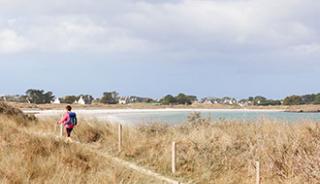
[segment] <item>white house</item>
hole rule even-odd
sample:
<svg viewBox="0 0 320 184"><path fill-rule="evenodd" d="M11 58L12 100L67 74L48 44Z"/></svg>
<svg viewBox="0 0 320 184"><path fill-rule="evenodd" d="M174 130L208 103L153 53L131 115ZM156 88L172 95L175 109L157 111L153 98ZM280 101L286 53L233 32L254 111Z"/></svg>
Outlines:
<svg viewBox="0 0 320 184"><path fill-rule="evenodd" d="M128 104L129 102L129 98L127 97L120 97L119 102L119 104Z"/></svg>
<svg viewBox="0 0 320 184"><path fill-rule="evenodd" d="M79 104L84 105L86 104L82 96L81 96L77 102L75 103Z"/></svg>
<svg viewBox="0 0 320 184"><path fill-rule="evenodd" d="M211 100L206 99L203 103L206 104L213 104Z"/></svg>
<svg viewBox="0 0 320 184"><path fill-rule="evenodd" d="M56 98L52 103L53 104L60 104L61 103L59 99L60 98Z"/></svg>

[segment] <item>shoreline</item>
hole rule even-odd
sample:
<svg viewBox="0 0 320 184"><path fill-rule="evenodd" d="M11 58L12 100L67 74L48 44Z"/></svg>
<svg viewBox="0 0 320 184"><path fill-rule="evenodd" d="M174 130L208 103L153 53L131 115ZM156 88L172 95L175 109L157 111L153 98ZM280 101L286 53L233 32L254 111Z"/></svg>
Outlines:
<svg viewBox="0 0 320 184"><path fill-rule="evenodd" d="M186 108L182 109L170 108L162 108L160 109L74 109L74 111L81 113L131 113L152 112L286 112L285 110L275 109L202 109ZM54 113L62 113L66 110L57 110L59 109L51 110L43 110L39 109L35 110L25 109L21 109L26 113L33 114L37 114L41 112Z"/></svg>
<svg viewBox="0 0 320 184"><path fill-rule="evenodd" d="M98 120L117 123L128 124L126 125L133 124L156 122L167 123L178 123L185 122L188 116L195 112L199 112L201 115L201 117L206 117L216 119L245 120L257 119L261 117L268 117L277 119L281 120L295 121L295 119L303 118L303 113L289 113L279 109L186 109L188 108L182 109L162 108L164 109L94 109L73 109L78 115L79 119L80 118L92 120ZM24 110L24 113L32 114L39 118L57 118L62 117L66 110L61 109L59 110ZM319 119L318 115L315 114L311 116L315 116ZM291 114L297 114L295 115L289 115ZM308 117L312 119L312 117Z"/></svg>
<svg viewBox="0 0 320 184"><path fill-rule="evenodd" d="M157 111L191 111L205 112L206 111L216 112L223 111L238 111L247 112L251 111L262 112L279 111L297 113L320 113L320 104L318 105L311 104L305 105L293 105L289 106L285 105L273 106L243 106L237 105L215 104L203 104L181 105L163 105L159 104L137 103L131 104L92 104L88 105L72 104L73 108L78 111L83 110L89 110L98 111L105 110L125 112L134 111L134 112ZM35 111L37 112L45 110L64 110L66 104L31 104L10 102L8 104L25 111Z"/></svg>

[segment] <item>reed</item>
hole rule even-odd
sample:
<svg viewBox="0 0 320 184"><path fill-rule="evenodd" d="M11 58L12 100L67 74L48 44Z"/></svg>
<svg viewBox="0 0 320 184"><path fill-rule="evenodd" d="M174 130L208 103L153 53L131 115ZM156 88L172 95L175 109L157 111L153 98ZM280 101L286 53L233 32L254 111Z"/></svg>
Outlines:
<svg viewBox="0 0 320 184"><path fill-rule="evenodd" d="M118 149L118 124L87 120L80 120L75 130L73 138L81 142L92 145L96 149L146 167L168 176L171 176L180 180L195 183L256 183L256 161L259 161L260 183L320 183L320 166L319 162L320 148L320 130L317 122L305 121L294 123L275 121L263 118L256 121L230 121L220 120L216 121L204 119L198 114L192 114L185 123L174 125L160 123L142 124L134 126L122 126L122 136L121 153ZM135 173L124 171L117 167L110 168L107 161L101 161L99 156L85 152L78 145L70 145L50 139L44 139L25 134L23 130L34 132L54 132L54 126L55 120L50 119L40 120L36 123L31 123L27 126L21 126L13 118L0 118L1 141L0 170L1 182L18 183L22 181L30 181L36 183L43 181L62 183L72 182L77 183L86 182L95 183L114 182L109 177L114 176L115 180L127 179L125 183L140 181L137 183L148 183L146 179ZM173 175L172 171L172 142L175 142L176 160L175 164L176 170Z"/></svg>
<svg viewBox="0 0 320 184"><path fill-rule="evenodd" d="M191 181L195 183L254 183L256 179L256 161L260 162L260 173L261 183L316 183L320 181L320 166L318 159L320 152L320 131L317 122L305 121L294 123L275 121L263 118L256 121L247 122L243 121L215 121L204 119L197 115L191 115L185 123L174 125L160 123L142 124L134 126L123 126L121 152L118 152L118 125L114 124L82 120L76 128L75 139L97 145L97 149L113 155L139 164L163 174L181 179L183 181ZM176 173L172 173L172 141L176 142Z"/></svg>

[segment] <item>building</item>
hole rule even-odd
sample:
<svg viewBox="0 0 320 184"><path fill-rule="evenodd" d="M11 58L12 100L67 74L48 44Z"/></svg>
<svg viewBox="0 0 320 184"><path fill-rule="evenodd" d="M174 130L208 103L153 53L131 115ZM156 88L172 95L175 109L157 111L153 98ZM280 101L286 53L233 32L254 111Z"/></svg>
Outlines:
<svg viewBox="0 0 320 184"><path fill-rule="evenodd" d="M211 100L207 99L204 101L203 100L203 104L209 104L209 105L213 104Z"/></svg>
<svg viewBox="0 0 320 184"><path fill-rule="evenodd" d="M119 104L127 104L131 101L129 101L129 97L120 97L119 100Z"/></svg>
<svg viewBox="0 0 320 184"><path fill-rule="evenodd" d="M151 102L155 101L151 98L142 97L132 96L123 96L119 98L119 104L123 104L136 103L145 103Z"/></svg>
<svg viewBox="0 0 320 184"><path fill-rule="evenodd" d="M85 105L86 103L84 99L83 100L83 96L80 96L79 100L75 102L78 104Z"/></svg>
<svg viewBox="0 0 320 184"><path fill-rule="evenodd" d="M59 99L60 98L56 98L52 103L53 104L60 104L61 103Z"/></svg>
<svg viewBox="0 0 320 184"><path fill-rule="evenodd" d="M203 98L201 101L201 103L206 104L225 104L229 105L238 104L238 102L235 98L229 97L218 98L212 97L205 97L207 98Z"/></svg>

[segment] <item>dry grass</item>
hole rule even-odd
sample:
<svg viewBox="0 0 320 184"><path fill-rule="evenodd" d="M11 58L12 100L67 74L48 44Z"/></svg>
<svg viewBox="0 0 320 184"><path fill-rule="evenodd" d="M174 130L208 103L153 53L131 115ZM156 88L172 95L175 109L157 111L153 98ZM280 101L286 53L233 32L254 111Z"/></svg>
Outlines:
<svg viewBox="0 0 320 184"><path fill-rule="evenodd" d="M320 112L320 105L315 105L310 104L306 105L298 105L288 106L288 109L287 107L286 111L293 112Z"/></svg>
<svg viewBox="0 0 320 184"><path fill-rule="evenodd" d="M75 138L86 143L96 144L98 149L108 152L123 159L132 161L153 169L165 175L170 175L184 181L190 181L194 183L253 183L255 180L255 161L259 160L261 165L262 183L290 183L294 184L307 183L320 183L320 130L316 122L310 122L306 121L297 123L279 122L261 118L259 121L251 122L223 121L210 121L202 118L196 114L193 114L186 123L171 126L164 124L146 124L135 126L124 126L124 132L123 149L121 153L117 153L117 127L110 123L81 121L75 132ZM171 144L172 140L177 142L177 174L170 174Z"/></svg>
<svg viewBox="0 0 320 184"><path fill-rule="evenodd" d="M36 136L39 131L49 130L47 122L39 121L22 120L26 122L21 125L20 111L16 110L15 111L18 118L15 118L14 114L0 113L0 183L9 184L32 183L38 184L47 183L76 183L141 183L158 183L158 182L122 167L103 158L83 145L79 144L68 144L61 140L48 136ZM84 142L94 142L96 138L90 134ZM89 128L87 132L92 132ZM7 110L11 108L10 106Z"/></svg>
<svg viewBox="0 0 320 184"><path fill-rule="evenodd" d="M34 115L30 115L24 114L21 110L14 107L3 102L0 102L0 115L4 115L8 117L14 118L18 124L25 125L30 121L35 121L37 120L35 116Z"/></svg>
<svg viewBox="0 0 320 184"><path fill-rule="evenodd" d="M155 103L143 103L121 104L104 104L96 103L98 104L84 105L76 104L72 104L75 110L76 109L162 109L166 108L183 109L187 108L190 109L243 109L241 108L250 109L274 109L285 110L289 107L287 106L248 106L242 107L238 105L218 104L203 104L181 105L162 105ZM21 103L11 102L7 102L11 105L17 108L26 109L39 109L43 110L60 109L64 109L66 105L67 104L38 104L40 105L35 104Z"/></svg>
<svg viewBox="0 0 320 184"><path fill-rule="evenodd" d="M150 168L165 175L170 175L184 181L190 181L194 183L255 183L255 161L259 160L261 165L261 171L262 183L282 183L286 184L315 183L320 183L320 129L317 123L305 121L297 123L280 122L263 119L253 122L227 121L210 121L202 118L197 114L193 114L186 123L177 125L155 124L146 124L135 126L125 126L123 134L123 152L117 153L117 125L92 121L80 120L74 132L74 138L88 144L95 145L97 149L107 152L123 159L132 161ZM45 143L50 151L47 158L58 159L53 156L56 152L63 153L68 159L70 152L63 143ZM54 120L42 120L35 125L26 127L29 130L54 132ZM170 173L171 141L177 142L177 171L174 175ZM35 147L26 148L29 143L24 142L15 148L18 152L37 153ZM87 157L93 159L90 169L97 170L102 166L91 156ZM3 167L1 162L1 172L14 173L10 168ZM91 174L82 165L77 167L83 168L86 177L90 178ZM61 164L46 167L63 168ZM47 176L38 176L40 181ZM31 162L36 165L41 161ZM34 142L36 138L28 137ZM56 160L50 163L60 163ZM13 158L23 157L19 156L13 156ZM81 148L71 148L76 150ZM61 176L57 170L57 175Z"/></svg>

